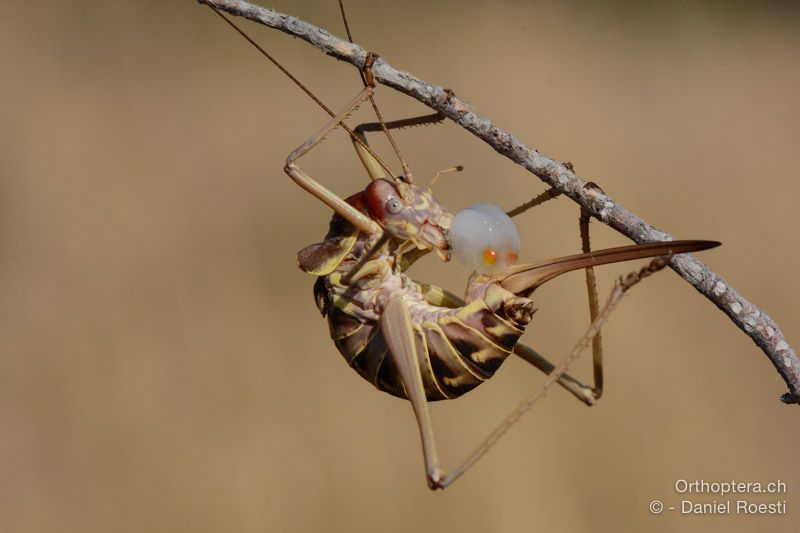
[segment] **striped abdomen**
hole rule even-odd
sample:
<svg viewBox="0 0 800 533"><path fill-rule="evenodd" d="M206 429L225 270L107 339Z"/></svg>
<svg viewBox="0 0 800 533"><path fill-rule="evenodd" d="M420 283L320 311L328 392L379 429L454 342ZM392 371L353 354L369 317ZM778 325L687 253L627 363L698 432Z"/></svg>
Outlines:
<svg viewBox="0 0 800 533"><path fill-rule="evenodd" d="M492 376L511 352L531 317L533 311L530 299L517 296L494 284L487 289L485 297L458 308L438 307L414 297L410 298L409 310L414 321L414 331L423 384L429 401L456 398L471 390ZM314 288L320 308L327 315L331 336L340 352L354 369L365 379L381 390L405 399L406 394L388 350L379 322L347 313L348 306L338 306L331 301L330 280L321 276Z"/></svg>

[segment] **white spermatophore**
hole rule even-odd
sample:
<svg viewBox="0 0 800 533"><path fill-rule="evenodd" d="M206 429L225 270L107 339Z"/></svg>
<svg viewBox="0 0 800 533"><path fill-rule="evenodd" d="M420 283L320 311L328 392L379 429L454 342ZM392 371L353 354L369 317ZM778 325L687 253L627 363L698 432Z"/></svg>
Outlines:
<svg viewBox="0 0 800 533"><path fill-rule="evenodd" d="M480 203L460 211L455 216L449 234L453 254L468 270L483 274L492 274L504 271L516 262L520 248L520 238L514 223L499 206L488 203Z"/></svg>

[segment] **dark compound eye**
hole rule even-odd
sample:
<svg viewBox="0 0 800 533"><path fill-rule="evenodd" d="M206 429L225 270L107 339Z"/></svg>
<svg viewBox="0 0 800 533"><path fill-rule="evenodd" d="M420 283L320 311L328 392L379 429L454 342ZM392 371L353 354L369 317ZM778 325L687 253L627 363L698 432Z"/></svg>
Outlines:
<svg viewBox="0 0 800 533"><path fill-rule="evenodd" d="M386 211L391 214L397 214L402 210L403 206L399 199L395 198L391 198L387 200L385 205Z"/></svg>

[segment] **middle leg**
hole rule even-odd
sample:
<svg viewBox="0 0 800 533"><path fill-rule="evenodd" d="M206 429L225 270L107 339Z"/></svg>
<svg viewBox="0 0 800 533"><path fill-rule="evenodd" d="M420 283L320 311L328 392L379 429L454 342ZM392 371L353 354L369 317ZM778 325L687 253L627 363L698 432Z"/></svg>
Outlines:
<svg viewBox="0 0 800 533"><path fill-rule="evenodd" d="M576 397L588 405L592 405L601 397L603 389L603 369L602 364L603 356L601 335L599 331L592 339L593 367L593 386L587 386L566 373L557 381ZM526 345L518 343L514 350L515 354L533 365L546 374L552 373L556 366L545 357ZM595 322L599 313L599 305L594 268L590 266L585 269L585 274L590 317L590 322ZM510 217L514 217L559 196L561 193L552 187L531 200L507 212ZM589 232L590 214L582 209L579 219L579 229L583 254L591 252ZM598 188L593 182L591 186Z"/></svg>

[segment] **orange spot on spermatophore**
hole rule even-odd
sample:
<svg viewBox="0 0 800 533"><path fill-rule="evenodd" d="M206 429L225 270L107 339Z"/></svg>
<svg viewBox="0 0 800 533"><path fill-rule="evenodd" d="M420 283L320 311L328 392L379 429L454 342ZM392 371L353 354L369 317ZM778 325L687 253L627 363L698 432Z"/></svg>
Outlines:
<svg viewBox="0 0 800 533"><path fill-rule="evenodd" d="M512 265L516 263L518 259L517 253L512 250L507 252L506 257L509 264L510 265Z"/></svg>
<svg viewBox="0 0 800 533"><path fill-rule="evenodd" d="M483 259L486 265L494 265L497 260L497 253L494 249L490 248L486 248L483 252Z"/></svg>

